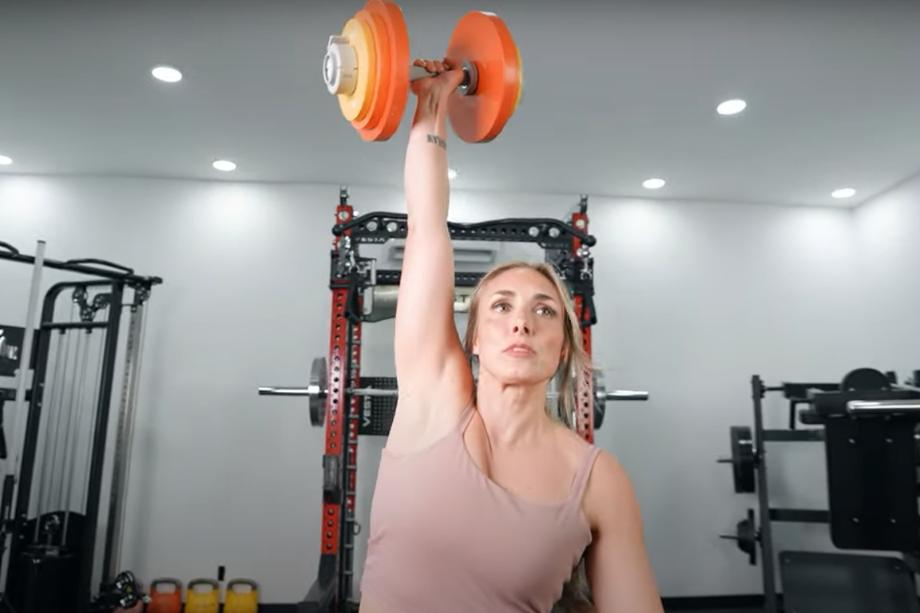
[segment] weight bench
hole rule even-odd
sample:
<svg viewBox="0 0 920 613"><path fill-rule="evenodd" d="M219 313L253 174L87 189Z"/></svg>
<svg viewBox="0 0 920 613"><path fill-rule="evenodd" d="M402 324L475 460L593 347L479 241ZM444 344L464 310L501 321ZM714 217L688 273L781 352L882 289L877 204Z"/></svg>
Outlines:
<svg viewBox="0 0 920 613"><path fill-rule="evenodd" d="M779 557L784 595L784 608L786 612L807 613L920 613L913 574L903 560L891 557L810 552L784 551Z"/></svg>

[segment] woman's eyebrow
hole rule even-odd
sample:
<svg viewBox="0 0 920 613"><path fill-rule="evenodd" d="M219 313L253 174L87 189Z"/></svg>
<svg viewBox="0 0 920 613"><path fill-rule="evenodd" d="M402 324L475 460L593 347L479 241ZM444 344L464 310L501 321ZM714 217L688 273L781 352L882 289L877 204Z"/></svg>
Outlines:
<svg viewBox="0 0 920 613"><path fill-rule="evenodd" d="M549 295L542 293L537 293L532 297L536 300L544 300L556 302L556 299ZM517 295L514 291L505 289L493 292L493 298L495 295L512 296Z"/></svg>

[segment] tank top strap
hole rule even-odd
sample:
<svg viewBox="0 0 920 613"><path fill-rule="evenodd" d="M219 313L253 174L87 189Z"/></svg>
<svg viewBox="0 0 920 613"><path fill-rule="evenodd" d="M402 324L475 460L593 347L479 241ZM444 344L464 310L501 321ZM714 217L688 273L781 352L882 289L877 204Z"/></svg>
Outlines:
<svg viewBox="0 0 920 613"><path fill-rule="evenodd" d="M596 459L603 450L599 447L591 445L585 455L585 457L575 477L572 490L572 501L580 505L594 464Z"/></svg>

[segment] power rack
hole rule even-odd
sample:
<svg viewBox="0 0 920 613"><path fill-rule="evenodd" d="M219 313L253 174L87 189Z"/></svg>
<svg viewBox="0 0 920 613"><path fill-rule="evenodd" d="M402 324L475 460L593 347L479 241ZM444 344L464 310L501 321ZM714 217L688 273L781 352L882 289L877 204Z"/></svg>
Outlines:
<svg viewBox="0 0 920 613"><path fill-rule="evenodd" d="M397 289L401 278L401 270L377 269L375 259L360 256L360 244L380 244L407 237L407 214L376 212L356 216L346 188L342 188L336 209L330 264L331 314L328 357L313 360L310 385L302 388L260 387L260 395L309 395L311 423L325 428L321 555L318 576L299 608L300 613L337 613L357 611L357 603L352 601L354 537L356 533L355 500L359 435L387 436L396 408L396 379L391 377L366 377L361 374L362 325L394 316ZM508 218L468 224L447 222L451 241L488 241L537 244L544 250L545 260L553 266L570 291L581 326L584 346L591 355L591 327L598 322L594 302L594 264L590 249L597 241L589 232L588 197L583 195L567 221L549 218ZM587 442L594 442L594 431L603 419L605 403L610 400L647 400L647 392L605 391L600 372L586 372L577 382L578 409L575 415L576 430ZM476 285L485 272L455 272L454 283L458 301Z"/></svg>

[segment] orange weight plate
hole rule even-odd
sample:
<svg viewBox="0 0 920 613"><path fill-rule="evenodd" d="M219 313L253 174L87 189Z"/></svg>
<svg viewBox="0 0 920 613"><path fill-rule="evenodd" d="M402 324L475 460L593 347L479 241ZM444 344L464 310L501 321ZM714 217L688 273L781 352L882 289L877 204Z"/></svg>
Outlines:
<svg viewBox="0 0 920 613"><path fill-rule="evenodd" d="M383 112L384 99L390 75L392 61L386 34L386 29L380 17L371 10L371 4L378 0L370 0L364 7L356 13L355 18L367 26L370 33L375 59L375 74L373 80L373 86L369 92L371 99L367 113L357 118L351 122L354 128L360 132L367 127L378 123Z"/></svg>
<svg viewBox="0 0 920 613"><path fill-rule="evenodd" d="M491 140L500 133L515 109L521 92L521 66L518 50L509 30L503 20L493 13L475 11L466 14L459 22L451 37L446 56L454 65L461 66L464 61L474 64L478 72L478 85L475 93L465 96L458 92L452 94L449 103L449 115L453 129L466 142L482 142Z"/></svg>
<svg viewBox="0 0 920 613"><path fill-rule="evenodd" d="M386 8L390 15L388 24L391 29L389 33L394 61L390 82L391 86L388 91L387 104L379 134L375 135L375 140L388 140L398 128L403 116L409 91L409 42L407 28L400 7L394 2L386 2Z"/></svg>
<svg viewBox="0 0 920 613"><path fill-rule="evenodd" d="M396 3L385 0L368 0L365 8L374 18L374 25L384 32L388 50L388 78L381 83L379 105L375 104L373 119L358 130L365 141L383 141L389 139L398 127L403 115L408 94L409 46L407 29L401 10Z"/></svg>

